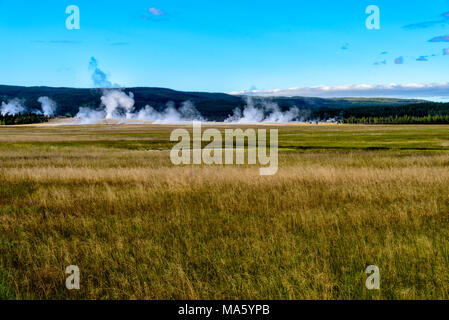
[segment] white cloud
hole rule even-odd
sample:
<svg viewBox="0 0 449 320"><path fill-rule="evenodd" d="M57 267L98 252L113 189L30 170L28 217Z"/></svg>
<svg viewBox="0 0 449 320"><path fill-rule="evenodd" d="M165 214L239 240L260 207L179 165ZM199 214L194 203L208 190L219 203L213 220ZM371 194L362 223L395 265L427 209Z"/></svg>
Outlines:
<svg viewBox="0 0 449 320"><path fill-rule="evenodd" d="M404 63L404 59L401 55L401 57L396 58L394 61L395 64L402 64Z"/></svg>
<svg viewBox="0 0 449 320"><path fill-rule="evenodd" d="M326 86L298 87L283 89L260 90L256 90L236 92L232 92L229 94L238 95L269 96L286 96L288 97L297 96L331 98L356 97L386 97L409 98L426 97L430 98L439 97L449 97L449 82L437 83L424 84L420 83L404 84L370 85L372 84L343 85L337 86Z"/></svg>
<svg viewBox="0 0 449 320"><path fill-rule="evenodd" d="M148 11L152 14L157 16L164 15L164 12L161 10L157 8L152 8L154 7L148 9Z"/></svg>

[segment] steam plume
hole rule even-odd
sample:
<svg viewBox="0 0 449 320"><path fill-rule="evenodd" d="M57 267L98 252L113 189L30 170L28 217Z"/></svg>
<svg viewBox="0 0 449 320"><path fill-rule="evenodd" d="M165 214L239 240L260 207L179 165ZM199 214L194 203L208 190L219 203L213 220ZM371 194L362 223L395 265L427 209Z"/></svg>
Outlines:
<svg viewBox="0 0 449 320"><path fill-rule="evenodd" d="M262 101L261 107L257 107L254 103L252 97L248 96L247 99L247 104L243 110L243 112L238 108L234 109L233 115L231 115L224 121L230 123L283 123L296 121L300 121L300 112L297 107L293 107L286 111L282 112L277 104L272 102Z"/></svg>
<svg viewBox="0 0 449 320"><path fill-rule="evenodd" d="M57 106L56 102L55 102L48 97L44 96L38 99L38 102L42 104L41 105L42 111L45 116L52 116L55 114Z"/></svg>
<svg viewBox="0 0 449 320"><path fill-rule="evenodd" d="M168 103L166 109L160 112L148 105L143 109L138 112L136 118L139 120L145 120L152 121L157 124L172 124L189 122L194 121L203 121L205 120L198 111L190 101L186 101L182 103L181 109L177 110L172 102Z"/></svg>
<svg viewBox="0 0 449 320"><path fill-rule="evenodd" d="M93 82L95 87L100 88L117 88L121 87L117 84L114 84L109 81L108 78L107 74L100 69L99 69L97 60L95 57L91 57L91 59L89 63L89 68L92 72L91 78Z"/></svg>
<svg viewBox="0 0 449 320"><path fill-rule="evenodd" d="M131 111L134 105L134 96L132 92L129 92L129 96L124 92L117 90L104 90L102 98L101 96L102 105L104 105L106 109L106 119L120 118L122 113L125 113L126 118L129 119L131 118Z"/></svg>
<svg viewBox="0 0 449 320"><path fill-rule="evenodd" d="M148 105L137 112L134 107L134 96L132 92L126 93L119 90L104 90L101 99L103 110L94 110L84 107L80 108L76 118L80 119L79 124L91 124L100 122L107 119L146 121L152 121L157 124L170 124L190 122L196 120L201 121L205 120L190 101L183 102L178 111L172 102L168 103L164 110L158 111Z"/></svg>
<svg viewBox="0 0 449 320"><path fill-rule="evenodd" d="M8 114L9 115L15 115L19 113L23 113L27 110L26 109L21 100L20 100L16 98L11 100L7 103L3 102L2 103L0 110L1 115L4 116Z"/></svg>
<svg viewBox="0 0 449 320"><path fill-rule="evenodd" d="M86 107L80 107L78 114L74 117L80 120L76 123L79 124L93 124L98 123L105 119L106 117L106 112L103 110L100 111L91 109Z"/></svg>

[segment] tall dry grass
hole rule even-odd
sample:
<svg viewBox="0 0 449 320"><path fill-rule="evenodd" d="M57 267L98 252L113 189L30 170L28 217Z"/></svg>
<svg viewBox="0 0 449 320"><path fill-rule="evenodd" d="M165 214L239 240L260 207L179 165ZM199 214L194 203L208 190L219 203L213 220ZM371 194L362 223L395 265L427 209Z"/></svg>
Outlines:
<svg viewBox="0 0 449 320"><path fill-rule="evenodd" d="M375 151L317 151L280 153L280 170L276 176L261 177L254 166L172 166L167 151L146 151L96 146L49 146L44 143L23 145L27 140L21 138L18 145L3 145L0 159L0 297L15 299L366 299L449 299L449 169L449 152L439 152L379 150ZM74 264L81 269L81 290L69 292L65 287L65 267ZM379 266L381 274L381 290L372 292L365 288L365 267L373 264Z"/></svg>

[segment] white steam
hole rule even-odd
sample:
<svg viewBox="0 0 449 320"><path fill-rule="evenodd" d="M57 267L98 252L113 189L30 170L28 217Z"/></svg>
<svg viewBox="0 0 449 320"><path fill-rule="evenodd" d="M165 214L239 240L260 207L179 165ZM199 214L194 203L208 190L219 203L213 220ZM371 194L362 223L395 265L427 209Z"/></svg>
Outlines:
<svg viewBox="0 0 449 320"><path fill-rule="evenodd" d="M189 122L196 121L204 121L204 119L195 107L190 101L186 101L182 103L181 109L177 110L172 102L168 103L166 108L162 111L158 111L148 105L137 113L136 119L139 120L152 121L156 124L173 124Z"/></svg>
<svg viewBox="0 0 449 320"><path fill-rule="evenodd" d="M9 115L16 115L20 113L28 113L28 112L47 116L51 116L55 115L57 104L52 100L48 97L44 96L45 97L41 97L37 100L41 105L42 111L28 108L24 105L23 101L17 98L11 99L8 103L2 102L0 109L0 113L2 116Z"/></svg>
<svg viewBox="0 0 449 320"><path fill-rule="evenodd" d="M252 98L248 96L247 99L247 104L243 110L243 112L238 108L234 109L233 115L230 116L224 121L230 123L285 123L299 121L304 121L300 117L300 112L297 107L293 107L286 111L281 111L278 105L272 102L262 101L261 107L257 107L254 103Z"/></svg>
<svg viewBox="0 0 449 320"><path fill-rule="evenodd" d="M55 114L57 106L56 102L55 102L48 97L44 96L38 99L38 102L42 104L41 105L42 111L45 116L52 116Z"/></svg>
<svg viewBox="0 0 449 320"><path fill-rule="evenodd" d="M173 102L169 102L164 109L160 111L148 105L137 111L135 107L134 96L132 92L126 93L117 89L105 89L101 98L101 109L95 110L85 107L81 107L76 117L79 124L91 124L100 123L106 120L122 120L115 123L123 123L125 119L127 123L137 123L145 121L150 121L155 124L177 124L188 123L194 121L207 121L194 106L192 102L188 101L183 102L178 110ZM293 107L283 112L277 104L269 101L262 101L256 106L251 97L248 97L247 104L242 111L238 108L234 110L233 115L229 116L224 122L229 123L241 124L246 123L274 123L305 122L310 116L310 111L299 110L297 107Z"/></svg>
<svg viewBox="0 0 449 320"><path fill-rule="evenodd" d="M106 112L103 110L99 111L95 110L85 107L80 107L78 114L74 117L79 119L80 120L76 123L79 124L93 124L98 123L105 119L106 117Z"/></svg>
<svg viewBox="0 0 449 320"><path fill-rule="evenodd" d="M2 116L9 115L15 115L20 113L24 113L26 111L26 107L23 105L22 101L16 98L11 100L8 103L2 102L1 109L0 107L0 112Z"/></svg>
<svg viewBox="0 0 449 320"><path fill-rule="evenodd" d="M134 105L134 96L132 92L129 92L129 95L121 91L117 90L104 90L102 98L101 96L102 105L104 105L106 109L106 119L111 119L122 118L123 112L128 120L131 118L131 111Z"/></svg>
<svg viewBox="0 0 449 320"><path fill-rule="evenodd" d="M132 92L126 93L119 90L104 90L101 99L103 110L94 110L84 107L80 107L78 114L74 117L79 119L79 124L92 124L101 122L104 120L120 120L151 121L156 124L170 124L185 123L195 121L204 121L202 116L190 101L183 102L178 111L172 102L168 103L164 110L159 111L148 105L137 112L134 107L134 96Z"/></svg>

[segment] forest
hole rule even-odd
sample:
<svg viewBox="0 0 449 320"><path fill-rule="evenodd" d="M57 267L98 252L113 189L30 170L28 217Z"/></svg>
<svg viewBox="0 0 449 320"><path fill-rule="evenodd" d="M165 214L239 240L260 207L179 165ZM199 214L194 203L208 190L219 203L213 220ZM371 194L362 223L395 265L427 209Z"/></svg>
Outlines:
<svg viewBox="0 0 449 320"><path fill-rule="evenodd" d="M30 113L26 113L24 114L8 115L10 114L2 115L0 113L0 125L17 125L24 124L41 123L48 122L51 117L48 117L40 114Z"/></svg>

